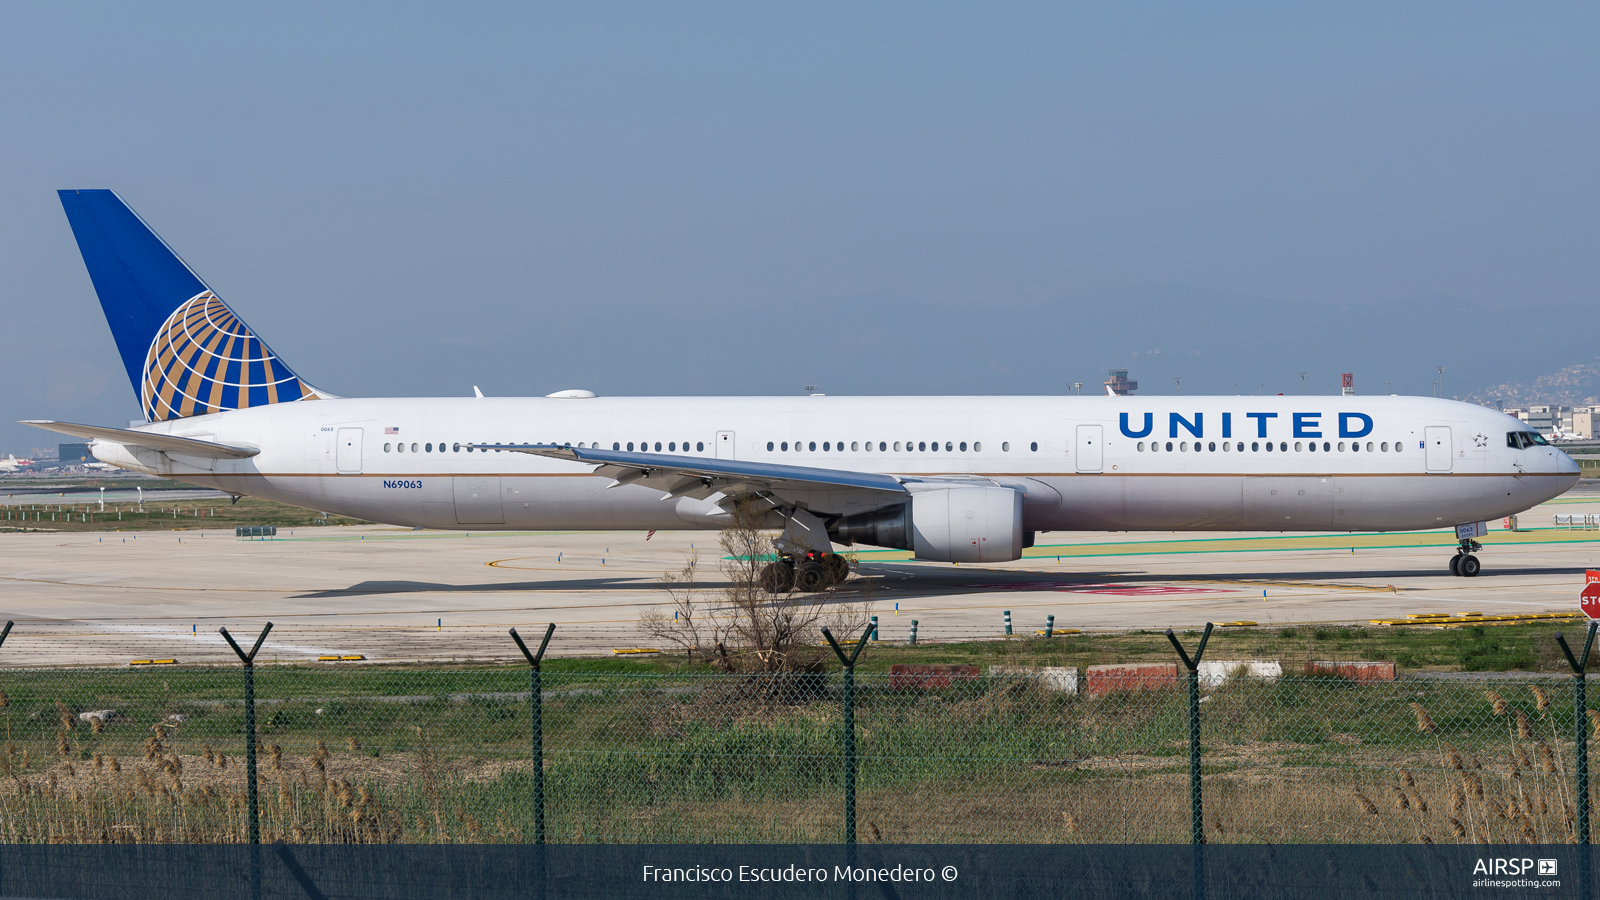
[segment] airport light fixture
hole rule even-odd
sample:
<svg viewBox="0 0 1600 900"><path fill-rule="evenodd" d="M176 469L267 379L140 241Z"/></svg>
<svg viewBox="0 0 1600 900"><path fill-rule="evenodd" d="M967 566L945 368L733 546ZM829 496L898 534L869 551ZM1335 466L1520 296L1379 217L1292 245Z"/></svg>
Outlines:
<svg viewBox="0 0 1600 900"><path fill-rule="evenodd" d="M1181 397L1181 378L1175 376L1175 382L1177 386L1177 392Z"/></svg>
<svg viewBox="0 0 1600 900"><path fill-rule="evenodd" d="M1443 378L1442 378L1445 368L1443 365L1436 366L1439 376L1438 384L1439 386L1439 397L1442 398L1445 396L1443 388Z"/></svg>
<svg viewBox="0 0 1600 900"><path fill-rule="evenodd" d="M1304 396L1306 393L1305 381L1307 376L1307 372L1299 372L1299 376L1302 382L1302 395Z"/></svg>

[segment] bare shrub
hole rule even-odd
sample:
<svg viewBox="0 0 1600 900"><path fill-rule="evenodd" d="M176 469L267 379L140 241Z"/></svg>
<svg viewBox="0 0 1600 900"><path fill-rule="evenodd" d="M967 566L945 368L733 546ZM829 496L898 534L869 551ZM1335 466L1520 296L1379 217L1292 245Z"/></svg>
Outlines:
<svg viewBox="0 0 1600 900"><path fill-rule="evenodd" d="M842 639L859 635L869 623L870 609L866 604L841 602L830 592L770 594L762 582L763 569L777 557L773 544L774 534L763 526L763 510L743 500L730 510L730 524L719 533L719 545L724 554L717 567L725 580L716 589L699 585L700 561L691 554L681 570L664 574L659 583L669 602L645 611L640 626L651 639L691 655L698 654L726 672L771 674L820 672L832 653L824 648L820 630L825 626Z"/></svg>

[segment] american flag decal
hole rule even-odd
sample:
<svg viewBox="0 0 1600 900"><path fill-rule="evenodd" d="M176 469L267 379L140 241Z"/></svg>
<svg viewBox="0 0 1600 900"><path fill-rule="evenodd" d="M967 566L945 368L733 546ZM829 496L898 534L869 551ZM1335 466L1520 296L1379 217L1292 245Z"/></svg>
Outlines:
<svg viewBox="0 0 1600 900"><path fill-rule="evenodd" d="M398 427L386 427L383 434L389 435L398 434L399 432Z"/></svg>

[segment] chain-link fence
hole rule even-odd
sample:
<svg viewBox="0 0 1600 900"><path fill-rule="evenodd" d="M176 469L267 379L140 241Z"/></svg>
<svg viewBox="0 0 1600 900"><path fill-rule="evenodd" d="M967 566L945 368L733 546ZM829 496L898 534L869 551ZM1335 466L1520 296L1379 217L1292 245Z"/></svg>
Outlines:
<svg viewBox="0 0 1600 900"><path fill-rule="evenodd" d="M549 842L837 842L849 839L892 843L1408 843L1559 843L1586 840L1586 741L1600 738L1600 713L1576 698L1573 677L1507 679L1436 677L1373 681L1335 669L1250 675L1246 666L1190 678L1184 662L1098 672L1026 667L904 666L884 674L828 672L775 675L718 673L707 667L644 674L617 671L607 660L565 662L558 671L530 672L541 634L533 634L523 665L324 666L262 663L253 670L256 804L250 803L249 723L243 666L0 669L0 842L246 842L255 816L261 841L348 843L518 843ZM1198 769L1191 769L1191 711L1198 711Z"/></svg>

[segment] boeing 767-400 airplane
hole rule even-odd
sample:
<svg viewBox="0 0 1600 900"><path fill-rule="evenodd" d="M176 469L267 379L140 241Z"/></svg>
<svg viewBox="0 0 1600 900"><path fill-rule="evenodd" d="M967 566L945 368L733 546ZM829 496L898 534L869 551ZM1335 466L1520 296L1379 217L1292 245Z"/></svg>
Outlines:
<svg viewBox="0 0 1600 900"><path fill-rule="evenodd" d="M127 429L43 421L27 423L88 440L95 458L117 466L309 508L399 525L457 529L718 529L742 503L777 530L780 558L765 573L772 590L815 590L848 574L834 546L855 543L910 550L918 560L973 563L1015 561L1043 530L1394 531L1456 527L1459 544L1450 571L1475 577L1484 521L1527 510L1576 484L1579 466L1525 424L1491 409L1442 399L1406 397L935 397L599 397L577 389L535 398L342 398L302 381L112 190L70 190L60 198L147 422Z"/></svg>

